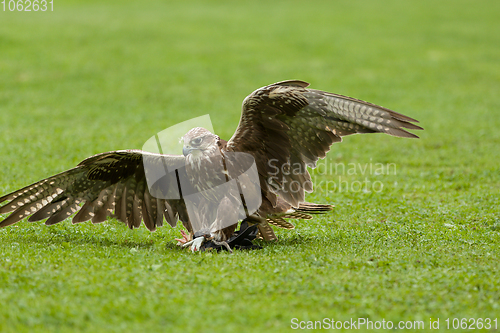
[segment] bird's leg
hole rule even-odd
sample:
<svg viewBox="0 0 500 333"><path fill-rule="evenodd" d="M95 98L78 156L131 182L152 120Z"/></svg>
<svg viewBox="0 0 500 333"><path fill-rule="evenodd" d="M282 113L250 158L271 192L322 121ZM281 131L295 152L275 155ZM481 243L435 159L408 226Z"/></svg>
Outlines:
<svg viewBox="0 0 500 333"><path fill-rule="evenodd" d="M187 236L183 231L181 231L182 235L183 233L184 239L178 239L179 243L178 245L182 246L184 248L190 246L190 250L193 252L199 251L202 245L206 240L210 238L210 234L204 230L193 233L191 231L188 239Z"/></svg>
<svg viewBox="0 0 500 333"><path fill-rule="evenodd" d="M207 236L203 235L195 238L194 239L183 244L181 246L185 248L185 247L190 246L190 250L193 252L199 251L203 243L207 240Z"/></svg>
<svg viewBox="0 0 500 333"><path fill-rule="evenodd" d="M192 243L190 249L193 252L199 251L203 243L205 242L206 238L203 236L195 238L192 242L189 243Z"/></svg>

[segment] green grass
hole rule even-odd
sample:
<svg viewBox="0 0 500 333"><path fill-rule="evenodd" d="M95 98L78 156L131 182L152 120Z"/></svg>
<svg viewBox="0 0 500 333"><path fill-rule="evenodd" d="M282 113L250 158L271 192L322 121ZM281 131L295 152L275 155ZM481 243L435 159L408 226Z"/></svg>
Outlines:
<svg viewBox="0 0 500 333"><path fill-rule="evenodd" d="M345 138L344 143L334 145L327 159L328 166L337 163L396 163L395 174L314 174L318 187L307 200L337 205L333 214L298 223L294 231L277 231L280 240L258 251L229 253L191 253L176 248L174 240L180 230L165 227L152 234L142 228L132 231L113 219L100 225L61 223L51 227L25 222L0 230L0 332L127 332L138 331L167 332L291 331L291 319L308 320L366 318L373 320L423 320L428 330L429 318L439 319L443 331L445 318L496 318L500 312L500 287L498 281L500 249L500 131L500 61L500 1L319 1L123 1L54 1L54 12L20 13L0 11L0 195L67 169L93 154L116 149L139 148L150 137L165 128L192 117L210 113L217 134L228 139L238 123L242 98L258 87L288 78L311 81L312 87L364 99L419 119L425 130L418 141L378 135L362 135ZM338 181L338 177L352 185L356 181L382 182L383 191L326 191L326 181Z"/></svg>

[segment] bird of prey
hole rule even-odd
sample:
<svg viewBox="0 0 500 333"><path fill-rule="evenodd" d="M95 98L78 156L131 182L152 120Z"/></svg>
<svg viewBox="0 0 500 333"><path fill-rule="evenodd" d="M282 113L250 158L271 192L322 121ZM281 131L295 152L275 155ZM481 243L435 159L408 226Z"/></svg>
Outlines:
<svg viewBox="0 0 500 333"><path fill-rule="evenodd" d="M333 143L341 141L343 136L359 133L372 133L379 132L400 137L419 138L404 129L421 130L417 120L380 106L345 96L307 88L310 84L297 80L288 80L269 85L256 90L244 99L240 121L234 134L227 142L202 127L192 128L183 136L183 155L171 155L135 150L122 150L103 153L85 159L76 167L0 197L0 203L7 202L0 209L0 214L12 212L0 223L0 227L9 226L27 217L30 222L45 220L45 225L52 225L62 221L74 214L73 223L88 221L99 223L112 216L132 229L140 227L142 221L151 232L163 224L164 218L172 227L180 220L189 233L178 239L181 244L191 244L192 250L197 250L208 240L232 250L227 241L234 238L239 220L253 226L258 235L266 240L277 239L270 225L291 229L295 226L284 218L309 219L312 213L322 213L332 209L332 205L305 203L305 192L312 192L313 186L308 168L314 168L318 160L324 158ZM152 182L148 181L148 174L163 170ZM233 186L222 187L231 181Z"/></svg>

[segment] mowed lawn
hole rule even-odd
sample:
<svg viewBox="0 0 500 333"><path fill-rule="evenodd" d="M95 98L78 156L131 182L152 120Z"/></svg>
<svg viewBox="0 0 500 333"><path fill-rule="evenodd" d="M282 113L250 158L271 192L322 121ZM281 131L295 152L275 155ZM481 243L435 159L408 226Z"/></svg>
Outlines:
<svg viewBox="0 0 500 333"><path fill-rule="evenodd" d="M317 88L366 100L419 119L426 131L415 131L420 140L395 138L379 134L350 136L333 146L325 161L312 174L317 190L307 200L336 205L332 213L307 221L297 221L295 230L277 230L279 240L257 251L228 253L191 253L174 245L181 228L164 227L152 234L143 227L132 231L113 219L96 226L89 222L72 226L70 219L49 228L40 223L22 222L0 230L0 332L236 332L291 331L297 322L367 318L373 321L423 321L429 331L429 320L440 320L440 330L446 330L446 318L481 318L500 319L499 259L500 255L500 3L496 1L317 1L55 1L51 12L0 12L0 196L36 181L72 167L91 154L120 149L139 149L154 134L182 121L209 113L216 132L226 140L233 134L239 119L242 99L258 87L286 79L303 79Z"/></svg>

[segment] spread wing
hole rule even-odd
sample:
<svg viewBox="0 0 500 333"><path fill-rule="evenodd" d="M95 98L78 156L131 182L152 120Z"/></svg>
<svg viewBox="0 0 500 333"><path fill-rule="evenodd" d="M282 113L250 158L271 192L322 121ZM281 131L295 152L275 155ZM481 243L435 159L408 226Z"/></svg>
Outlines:
<svg viewBox="0 0 500 333"><path fill-rule="evenodd" d="M12 213L0 223L1 228L15 223L31 215L30 222L46 219L45 225L51 225L64 220L74 214L73 223L91 220L95 223L104 222L108 216L112 216L125 223L132 229L140 226L142 219L148 229L152 231L163 224L163 215L171 225L175 226L178 216L183 222L188 223L187 213L182 199L166 200L152 196L147 184L143 160L147 157L148 163L152 165L157 164L160 168L172 170L178 167L184 166L184 156L155 154L136 150L125 150L99 154L88 158L83 161L76 167L46 179L40 181L0 198L0 203L10 201L0 208L0 213ZM169 173L165 172L153 186L166 191L177 188L177 182L176 173Z"/></svg>
<svg viewBox="0 0 500 333"><path fill-rule="evenodd" d="M272 203L276 205L276 193L295 207L304 200L305 195L304 191L312 192L312 182L306 166L314 168L318 160L325 157L333 143L341 141L342 136L358 133L370 133L379 132L401 137L418 138L414 134L407 132L404 128L418 130L423 128L411 123L419 121L380 106L352 98L322 91L307 88L308 83L301 81L283 81L256 90L244 100L242 113L237 130L227 144L227 151L249 152L254 155L258 167L261 186L266 196Z"/></svg>

